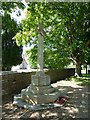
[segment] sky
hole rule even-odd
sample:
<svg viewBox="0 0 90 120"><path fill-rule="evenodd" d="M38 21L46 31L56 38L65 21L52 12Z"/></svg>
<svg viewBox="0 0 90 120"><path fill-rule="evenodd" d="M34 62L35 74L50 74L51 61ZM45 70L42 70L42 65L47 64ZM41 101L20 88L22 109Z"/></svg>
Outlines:
<svg viewBox="0 0 90 120"><path fill-rule="evenodd" d="M24 11L18 8L17 9L15 12L12 12L11 17L15 19L17 22L18 23L20 23L23 18L24 20L25 16ZM21 15L19 16L16 15L19 14L20 11Z"/></svg>
<svg viewBox="0 0 90 120"><path fill-rule="evenodd" d="M25 18L25 11L20 9L17 7L17 10L12 12L11 17L15 19L16 21L17 19L17 23L21 22L21 20ZM25 0L20 1L24 4L25 8L29 7L28 6ZM18 16L16 15L20 13L20 14L22 15Z"/></svg>
<svg viewBox="0 0 90 120"><path fill-rule="evenodd" d="M17 7L17 10L13 12L12 11L11 17L15 19L17 22L18 23L20 23L23 18L24 20L25 16L25 10L22 10ZM25 51L30 49L30 46L28 44L27 46L23 46L23 54L25 54ZM29 7L28 6L25 0L20 1L25 5L25 8ZM20 16L17 16L17 14L19 14L20 12ZM23 55L22 54L22 56L23 56Z"/></svg>

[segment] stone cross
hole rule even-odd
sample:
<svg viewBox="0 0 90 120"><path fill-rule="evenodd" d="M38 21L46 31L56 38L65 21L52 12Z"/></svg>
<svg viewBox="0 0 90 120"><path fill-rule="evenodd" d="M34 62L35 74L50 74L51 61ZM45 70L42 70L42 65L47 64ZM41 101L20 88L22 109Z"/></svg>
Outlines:
<svg viewBox="0 0 90 120"><path fill-rule="evenodd" d="M38 58L37 69L39 73L44 73L43 70L43 55L44 49L43 45L44 39L44 35L45 33L43 29L42 23L39 23L38 36Z"/></svg>
<svg viewBox="0 0 90 120"><path fill-rule="evenodd" d="M21 102L25 101L23 102L25 103L21 103L21 106L26 106L29 108L34 109L36 108L37 110L38 105L40 105L44 107L43 105L48 103L52 103L53 104L56 99L60 96L60 92L52 87L50 84L50 76L45 74L43 70L43 55L44 47L43 49L44 35L45 33L43 29L42 23L39 24L38 35L38 60L37 69L38 67L36 74L31 76L31 84L26 88L21 90L21 96L19 93L17 97L16 95L14 98L14 104L20 105L20 100L21 98ZM26 101L26 105L25 104ZM27 104L28 102L28 106ZM46 104L45 106L47 106ZM48 105L49 107L49 104Z"/></svg>

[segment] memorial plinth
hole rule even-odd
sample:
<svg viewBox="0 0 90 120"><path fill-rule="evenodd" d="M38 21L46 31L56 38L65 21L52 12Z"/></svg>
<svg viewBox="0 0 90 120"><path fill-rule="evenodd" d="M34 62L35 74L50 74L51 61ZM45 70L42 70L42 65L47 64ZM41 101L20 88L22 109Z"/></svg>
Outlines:
<svg viewBox="0 0 90 120"><path fill-rule="evenodd" d="M33 105L37 104L52 103L60 96L60 92L56 89L53 88L50 84L50 76L46 75L40 76L42 75L38 76L36 73L36 75L32 75L31 80L32 80L30 86L25 89L24 88L21 92L21 96L22 100L28 102L29 104L33 104Z"/></svg>

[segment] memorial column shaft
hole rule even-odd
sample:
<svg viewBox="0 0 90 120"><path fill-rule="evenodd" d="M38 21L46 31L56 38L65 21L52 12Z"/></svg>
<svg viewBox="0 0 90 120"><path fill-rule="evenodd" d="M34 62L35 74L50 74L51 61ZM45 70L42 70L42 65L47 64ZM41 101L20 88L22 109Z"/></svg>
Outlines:
<svg viewBox="0 0 90 120"><path fill-rule="evenodd" d="M44 40L44 32L42 23L39 23L39 24L38 28L39 26L38 33L38 58L37 63L38 61L37 66L38 71L44 72L43 71L43 66L44 62L43 64L44 58L43 59L44 46L43 44Z"/></svg>

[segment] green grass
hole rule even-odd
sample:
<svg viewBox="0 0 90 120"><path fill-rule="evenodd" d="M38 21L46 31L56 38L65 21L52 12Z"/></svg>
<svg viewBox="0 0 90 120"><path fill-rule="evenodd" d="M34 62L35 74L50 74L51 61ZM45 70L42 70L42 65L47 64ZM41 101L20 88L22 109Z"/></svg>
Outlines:
<svg viewBox="0 0 90 120"><path fill-rule="evenodd" d="M90 77L90 74L82 74L82 77Z"/></svg>
<svg viewBox="0 0 90 120"><path fill-rule="evenodd" d="M75 77L70 77L68 80L72 81L73 79L78 85L85 86L90 86L90 74L85 75L87 74L83 74L82 77L78 77L74 76Z"/></svg>
<svg viewBox="0 0 90 120"><path fill-rule="evenodd" d="M85 79L80 78L76 78L75 80L77 83L77 84L85 86L90 86L90 79L87 79L83 78Z"/></svg>

